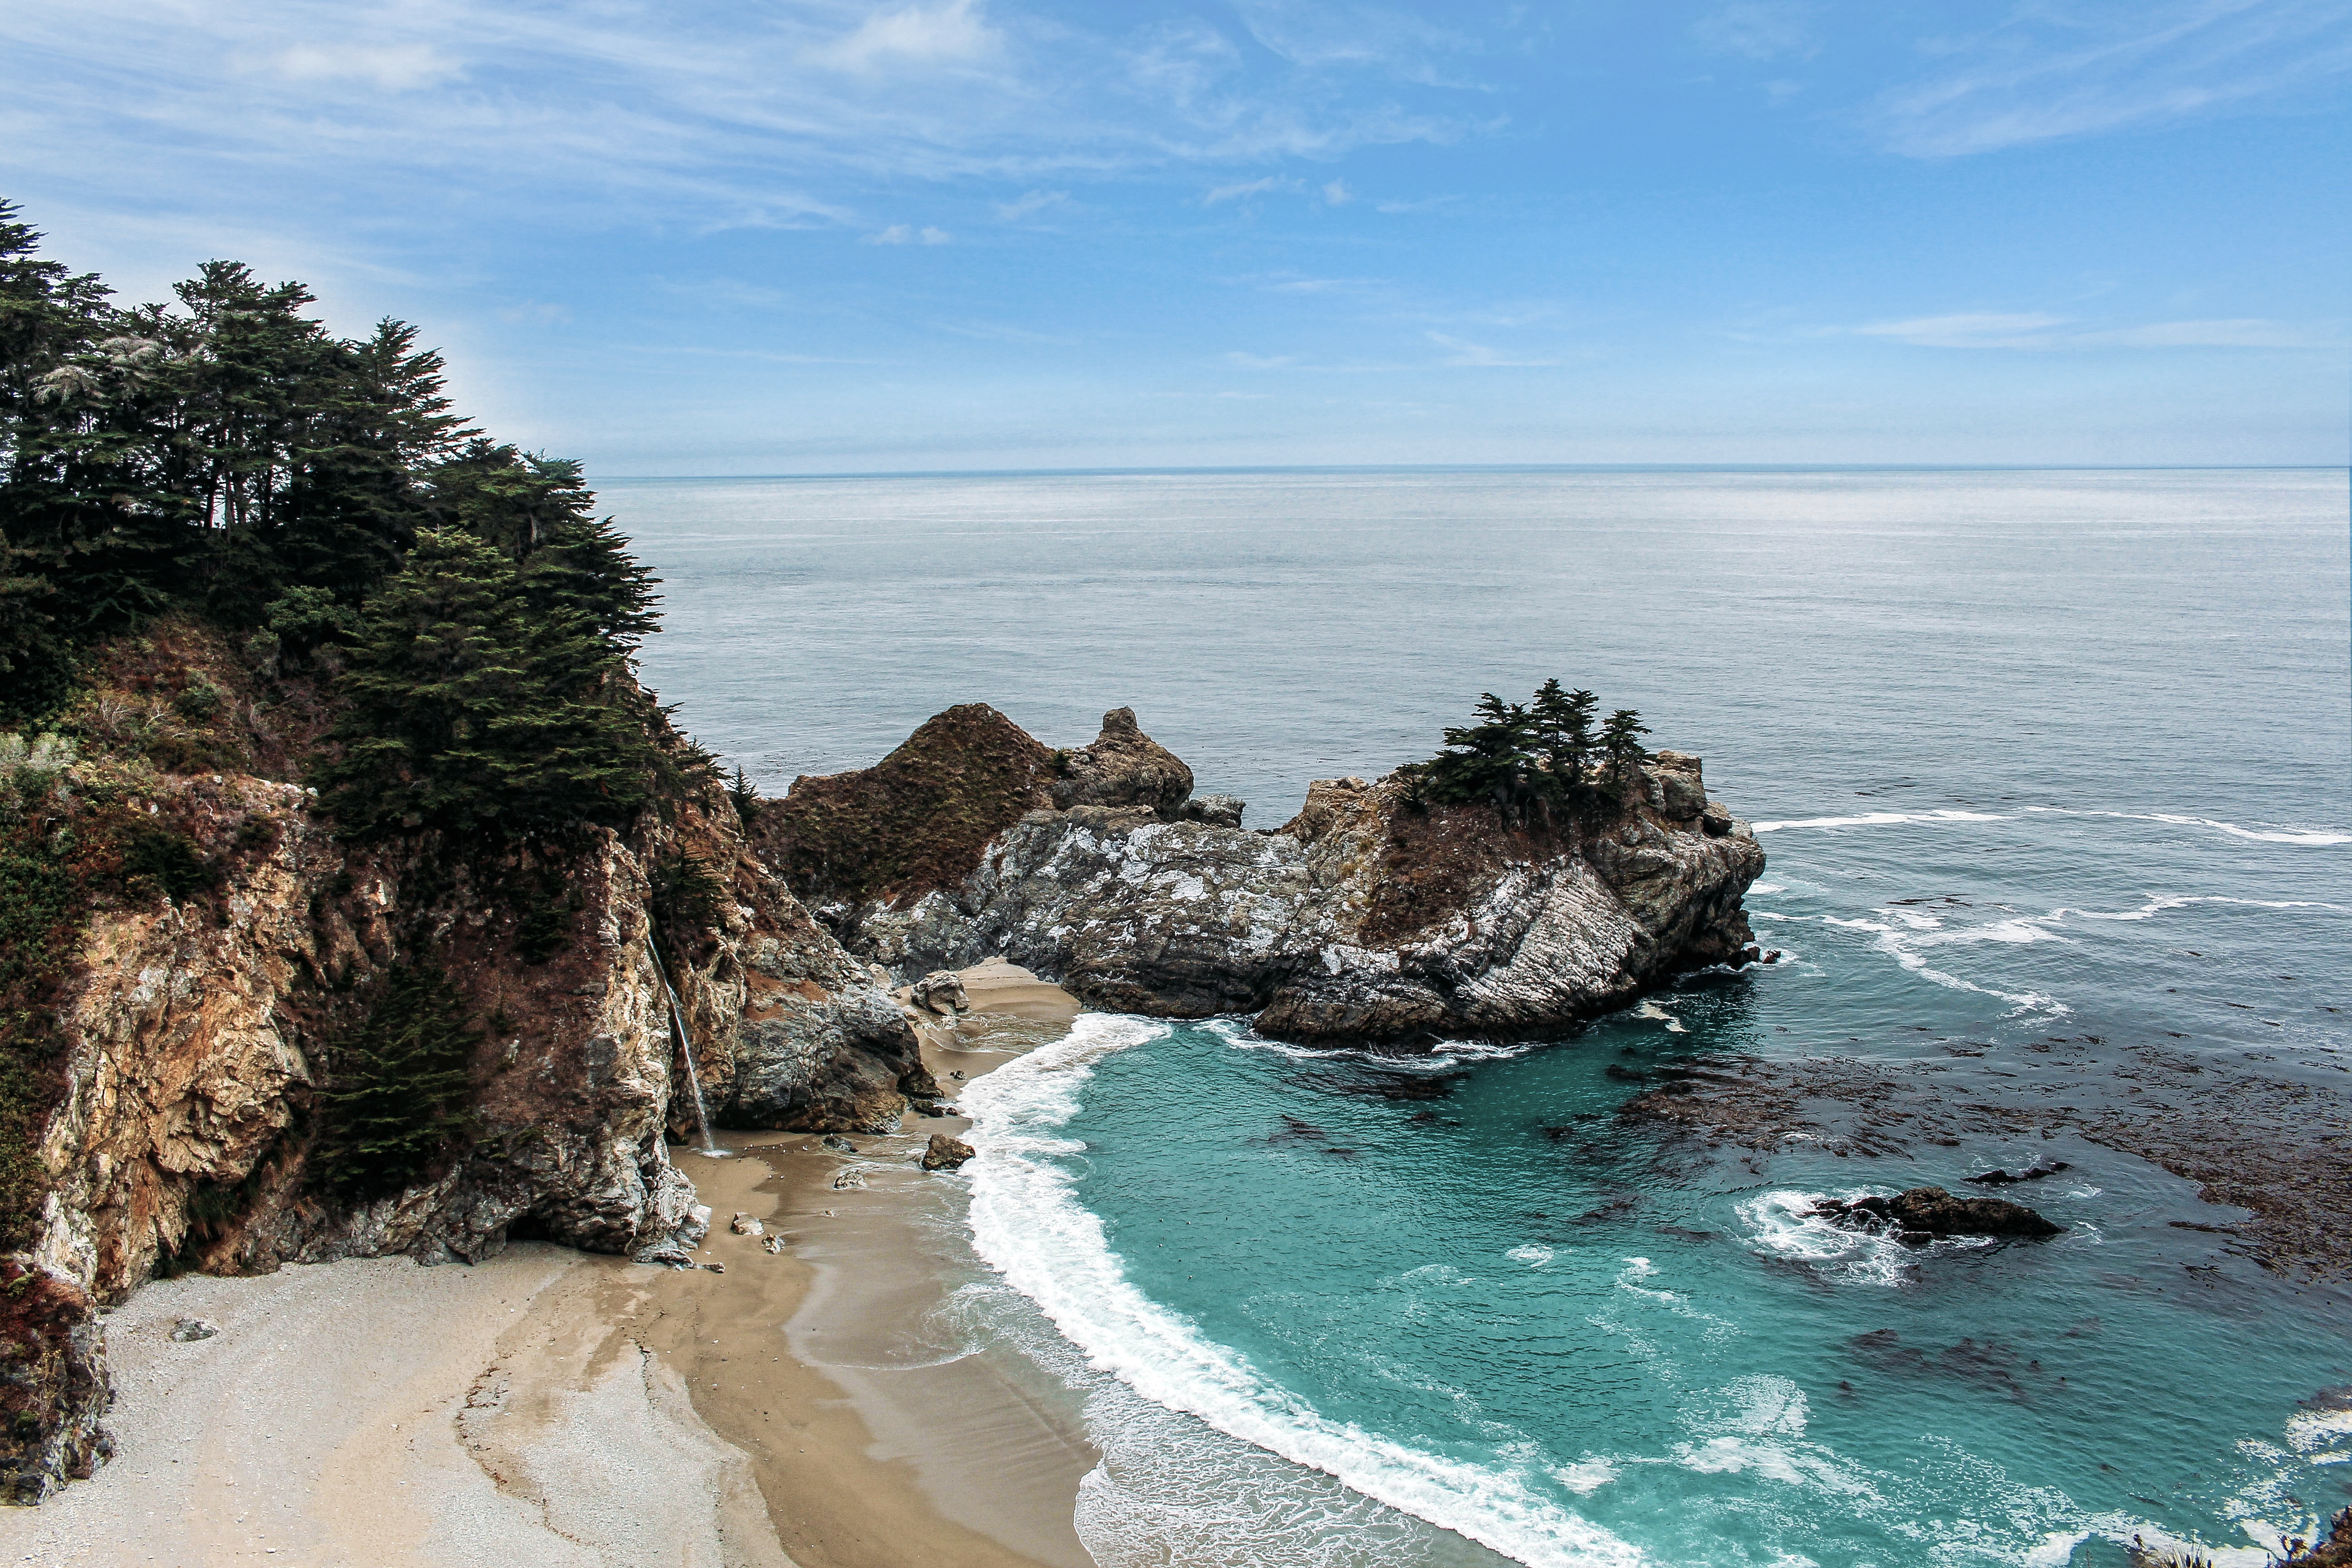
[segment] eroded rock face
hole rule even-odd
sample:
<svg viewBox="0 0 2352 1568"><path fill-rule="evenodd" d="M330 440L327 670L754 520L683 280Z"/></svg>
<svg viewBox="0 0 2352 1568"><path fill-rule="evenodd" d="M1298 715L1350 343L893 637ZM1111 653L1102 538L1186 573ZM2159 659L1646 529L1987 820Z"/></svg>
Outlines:
<svg viewBox="0 0 2352 1568"><path fill-rule="evenodd" d="M691 858L720 889L711 907L668 918L659 935L712 1120L722 1124L866 1131L895 1123L909 1090L935 1096L911 1029L866 965L851 958L746 849L732 805L715 783L688 788L622 835L598 829L549 859L480 858L431 840L354 849L337 841L301 786L250 774L163 776L153 793L162 819L185 825L215 882L176 904L161 897L122 901L91 914L58 1002L63 1086L37 1147L48 1194L32 1245L5 1266L26 1279L24 1331L0 1335L25 1419L0 1429L0 1490L28 1499L100 1458L106 1384L97 1310L143 1283L163 1261L212 1272L266 1272L282 1264L400 1252L428 1262L492 1256L516 1233L642 1258L683 1259L709 1217L668 1150L695 1122L655 945L656 871ZM365 1014L389 966L429 954L460 990L481 1037L472 1066L474 1131L425 1181L354 1205L321 1194L307 1164L341 1042ZM546 889L561 926L550 950L524 956L515 887Z"/></svg>
<svg viewBox="0 0 2352 1568"><path fill-rule="evenodd" d="M1740 900L1765 858L1743 824L1709 826L1699 760L1674 754L1645 771L1636 797L1537 829L1507 827L1489 807L1412 807L1400 781L1318 780L1298 816L1273 835L1190 820L1165 821L1155 804L1030 812L992 841L961 885L826 911L851 947L905 974L964 966L1000 953L1105 1008L1180 1017L1256 1010L1262 1033L1313 1040L1536 1035L1612 1009L1677 970L1757 957Z"/></svg>
<svg viewBox="0 0 2352 1568"><path fill-rule="evenodd" d="M1173 819L1191 795L1194 780L1189 766L1143 732L1132 708L1120 708L1106 713L1097 740L1080 750L1060 753L1060 772L1051 787L1053 805L1063 811L1077 806L1144 807L1163 819Z"/></svg>

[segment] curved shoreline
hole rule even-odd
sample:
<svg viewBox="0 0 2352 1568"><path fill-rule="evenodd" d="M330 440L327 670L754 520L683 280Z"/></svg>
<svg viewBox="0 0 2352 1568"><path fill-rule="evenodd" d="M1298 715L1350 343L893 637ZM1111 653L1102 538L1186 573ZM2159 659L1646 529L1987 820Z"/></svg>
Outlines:
<svg viewBox="0 0 2352 1568"><path fill-rule="evenodd" d="M888 1357L942 1297L946 1270L904 1194L937 1191L911 1162L931 1131L968 1125L911 1117L907 1132L866 1142L872 1159L842 1161L812 1136L737 1132L722 1140L739 1158L709 1161L678 1152L717 1219L696 1258L725 1268L673 1271L529 1241L473 1267L356 1258L246 1277L191 1275L152 1282L105 1319L117 1387L117 1458L36 1509L0 1510L0 1559L50 1563L299 1563L325 1568L439 1568L461 1563L552 1568L1090 1568L1070 1524L1079 1479L1096 1462L1072 1396L1009 1352L982 1348L929 1366L849 1365ZM975 1005L1000 1005L1041 1039L1076 1005L1025 973L992 972L974 977ZM982 1071L1013 1053L957 1050L949 1031L925 1029L935 1071ZM726 1226L739 1209L793 1241L777 1255ZM835 1172L884 1163L896 1175L836 1192ZM179 1318L204 1318L218 1332L189 1342L172 1338Z"/></svg>

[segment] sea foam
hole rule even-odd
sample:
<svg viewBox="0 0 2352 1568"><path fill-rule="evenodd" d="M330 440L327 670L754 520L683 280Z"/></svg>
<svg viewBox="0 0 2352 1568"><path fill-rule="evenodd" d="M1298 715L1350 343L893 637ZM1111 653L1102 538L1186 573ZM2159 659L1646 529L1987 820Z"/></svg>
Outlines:
<svg viewBox="0 0 2352 1568"><path fill-rule="evenodd" d="M1060 1131L1078 1111L1082 1089L1103 1058L1167 1037L1168 1026L1129 1016L1082 1014L1067 1037L977 1079L961 1098L973 1121L971 1221L977 1254L1039 1308L1088 1362L1156 1404L1196 1416L1218 1430L1336 1479L1365 1496L1469 1538L1535 1568L1632 1568L1648 1559L1628 1542L1562 1508L1513 1471L1445 1458L1318 1414L1303 1398L1263 1377L1244 1355L1206 1340L1188 1319L1150 1300L1130 1283L1097 1218L1078 1201L1063 1158L1085 1150Z"/></svg>

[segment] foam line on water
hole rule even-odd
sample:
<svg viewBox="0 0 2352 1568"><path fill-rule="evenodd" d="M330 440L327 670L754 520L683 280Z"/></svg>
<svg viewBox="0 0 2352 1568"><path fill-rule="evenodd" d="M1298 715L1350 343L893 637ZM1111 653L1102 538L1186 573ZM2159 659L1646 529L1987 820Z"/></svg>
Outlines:
<svg viewBox="0 0 2352 1568"><path fill-rule="evenodd" d="M1791 829L1888 826L1922 823L1989 822L2011 820L2007 815L1976 813L1952 809L1941 809L1922 813L1898 813L1885 812L1843 816L1833 816L1752 823L1750 831L1759 833Z"/></svg>
<svg viewBox="0 0 2352 1568"><path fill-rule="evenodd" d="M1509 1471L1444 1458L1322 1415L1295 1394L1267 1380L1241 1354L1205 1339L1189 1320L1153 1302L1129 1282L1097 1219L1075 1196L1073 1176L1055 1158L1083 1152L1084 1145L1063 1135L1097 1061L1168 1035L1167 1025L1118 1015L1080 1015L1068 1036L976 1079L960 1098L973 1121L970 1221L978 1255L1037 1306L1091 1363L1160 1405L1194 1415L1219 1430L1335 1479L1370 1498L1459 1533L1535 1568L1633 1568L1648 1561L1632 1543L1561 1508Z"/></svg>
<svg viewBox="0 0 2352 1568"><path fill-rule="evenodd" d="M2162 813L2136 813L2038 806L2025 808L2033 813L2101 817L2159 823L2172 826L2205 827L2247 840L2306 847L2329 847L2352 844L2352 833L2334 828L2248 827L2223 820L2186 814Z"/></svg>
<svg viewBox="0 0 2352 1568"><path fill-rule="evenodd" d="M2023 917L1957 931L1909 931L1875 921L1822 916L1822 924L1875 934L1874 947L1893 957L1903 967L1938 985L2007 1000L2020 1010L2042 1010L2054 1016L2068 1016L2072 1010L2051 995L2033 992L2011 993L1975 984L1931 965L1919 948L1990 941L2020 944L2049 940L2064 942L2042 924L2053 917Z"/></svg>

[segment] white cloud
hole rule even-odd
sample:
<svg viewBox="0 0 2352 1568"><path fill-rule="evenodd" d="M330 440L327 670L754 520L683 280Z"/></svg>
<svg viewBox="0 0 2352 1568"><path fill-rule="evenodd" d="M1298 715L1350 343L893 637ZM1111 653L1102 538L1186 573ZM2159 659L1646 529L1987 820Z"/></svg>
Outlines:
<svg viewBox="0 0 2352 1568"><path fill-rule="evenodd" d="M1428 340L1449 352L1449 356L1441 362L1447 366L1468 368L1547 368L1558 366L1559 361L1513 357L1503 351L1433 331L1423 333Z"/></svg>
<svg viewBox="0 0 2352 1568"><path fill-rule="evenodd" d="M1843 331L1921 347L2039 351L2190 348L2294 349L2342 347L2345 342L2344 322L2296 322L2251 318L2162 321L2132 326L2100 328L2077 326L2071 318L2038 313L1965 313L1867 324Z"/></svg>
<svg viewBox="0 0 2352 1568"><path fill-rule="evenodd" d="M1297 363L1294 356L1277 356L1261 355L1240 351L1231 351L1224 356L1231 363L1245 368L1265 370L1287 368Z"/></svg>
<svg viewBox="0 0 2352 1568"><path fill-rule="evenodd" d="M1789 55L1809 57L1817 52L1811 25L1820 6L1800 0L1733 0L1701 17L1690 29L1694 37L1706 48L1767 61Z"/></svg>
<svg viewBox="0 0 2352 1568"><path fill-rule="evenodd" d="M984 21L974 0L948 0L930 8L918 5L893 11L875 11L850 35L813 52L817 59L839 68L864 72L892 63L935 66L979 61L995 54L1002 39Z"/></svg>
<svg viewBox="0 0 2352 1568"><path fill-rule="evenodd" d="M2352 0L2076 0L2063 6L2028 4L1971 36L1924 41L1923 50L1945 62L1937 74L1883 93L1867 119L1896 151L1921 157L1947 157L2161 122L2281 99L2352 71Z"/></svg>
<svg viewBox="0 0 2352 1568"><path fill-rule="evenodd" d="M1346 205L1357 198L1342 179L1334 179L1322 186L1322 196L1326 205L1335 207Z"/></svg>
<svg viewBox="0 0 2352 1568"><path fill-rule="evenodd" d="M994 210L999 217L1006 221L1015 221L1053 206L1067 204L1069 197L1067 191L1032 190L1012 202L995 204Z"/></svg>
<svg viewBox="0 0 2352 1568"><path fill-rule="evenodd" d="M1296 192L1303 187L1298 180L1276 176L1268 176L1255 180L1214 187L1203 196L1202 205L1205 206L1219 205L1223 202L1278 192Z"/></svg>
<svg viewBox="0 0 2352 1568"><path fill-rule="evenodd" d="M897 246L912 244L939 245L949 243L953 237L950 233L934 226L925 226L919 229L902 222L862 237L862 244Z"/></svg>
<svg viewBox="0 0 2352 1568"><path fill-rule="evenodd" d="M1955 313L1953 314L1865 324L1850 330L1860 335L1885 338L1918 346L1952 347L2015 347L2039 343L2049 329L2065 324L2067 318L2040 313Z"/></svg>
<svg viewBox="0 0 2352 1568"><path fill-rule="evenodd" d="M428 43L419 43L371 47L363 45L326 45L303 43L281 50L269 61L278 74L293 82L364 79L387 91L404 91L434 86L462 75L460 64Z"/></svg>

